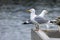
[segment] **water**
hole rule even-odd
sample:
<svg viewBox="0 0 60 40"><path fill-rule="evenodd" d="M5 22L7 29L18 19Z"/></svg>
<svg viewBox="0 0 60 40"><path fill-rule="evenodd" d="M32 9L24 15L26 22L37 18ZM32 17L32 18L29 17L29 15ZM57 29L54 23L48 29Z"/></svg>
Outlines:
<svg viewBox="0 0 60 40"><path fill-rule="evenodd" d="M25 11L26 9L27 8L27 9L32 7L23 7L25 6L16 5L10 6L12 5L5 6L5 5L1 7L0 14L0 40L31 40L31 28L34 28L34 25L32 24L25 25L21 24L26 20L29 19L30 16L29 16L28 12ZM46 9L50 11L49 14L48 13L45 17L50 20L54 19L58 16L60 16L60 12L56 10L59 10L60 8L56 7L53 8L53 9L49 7L39 6L35 6L36 10L37 15L38 14L40 14L40 12L44 9ZM38 12L39 13L37 13L37 12Z"/></svg>

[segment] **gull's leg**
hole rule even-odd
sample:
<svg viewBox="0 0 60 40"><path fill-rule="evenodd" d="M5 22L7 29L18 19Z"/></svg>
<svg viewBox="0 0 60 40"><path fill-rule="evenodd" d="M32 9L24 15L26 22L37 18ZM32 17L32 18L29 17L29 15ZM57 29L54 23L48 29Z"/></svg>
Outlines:
<svg viewBox="0 0 60 40"><path fill-rule="evenodd" d="M36 29L40 30L39 29L39 25L37 25Z"/></svg>
<svg viewBox="0 0 60 40"><path fill-rule="evenodd" d="M39 29L39 25L38 24L34 24L35 26L35 31L38 31Z"/></svg>
<svg viewBox="0 0 60 40"><path fill-rule="evenodd" d="M58 30L60 33L60 27L58 25Z"/></svg>
<svg viewBox="0 0 60 40"><path fill-rule="evenodd" d="M37 24L34 24L35 28L34 28L36 31Z"/></svg>
<svg viewBox="0 0 60 40"><path fill-rule="evenodd" d="M39 25L37 23L36 25L36 31L40 30L39 29Z"/></svg>
<svg viewBox="0 0 60 40"><path fill-rule="evenodd" d="M47 23L46 25L46 29L48 32L49 29L49 25Z"/></svg>
<svg viewBox="0 0 60 40"><path fill-rule="evenodd" d="M36 28L37 26L37 24L33 24L35 25Z"/></svg>

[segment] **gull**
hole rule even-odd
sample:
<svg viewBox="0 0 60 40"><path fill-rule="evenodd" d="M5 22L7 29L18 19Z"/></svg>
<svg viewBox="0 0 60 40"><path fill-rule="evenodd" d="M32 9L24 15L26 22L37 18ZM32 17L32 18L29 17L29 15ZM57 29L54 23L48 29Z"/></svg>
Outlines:
<svg viewBox="0 0 60 40"><path fill-rule="evenodd" d="M28 10L30 13L30 19L33 24L35 24L37 32L39 29L39 25L42 24L46 24L47 30L49 27L47 24L48 23L51 21L47 20L44 18L45 14L49 13L48 12L47 10L44 10L40 13L42 14L36 15L35 13L35 9L33 8Z"/></svg>

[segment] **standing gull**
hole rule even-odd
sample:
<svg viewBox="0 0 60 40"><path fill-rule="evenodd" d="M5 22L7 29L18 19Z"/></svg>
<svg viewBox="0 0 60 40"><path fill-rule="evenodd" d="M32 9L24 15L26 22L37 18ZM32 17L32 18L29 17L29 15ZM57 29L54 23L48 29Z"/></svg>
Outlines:
<svg viewBox="0 0 60 40"><path fill-rule="evenodd" d="M49 27L47 24L48 23L51 21L45 19L44 16L44 15L48 13L48 11L47 10L43 10L40 15L36 15L35 12L35 8L34 10L33 8L27 11L31 12L30 16L30 20L33 21L31 22L35 24L37 32L39 29L39 25L42 24L46 24L47 30Z"/></svg>

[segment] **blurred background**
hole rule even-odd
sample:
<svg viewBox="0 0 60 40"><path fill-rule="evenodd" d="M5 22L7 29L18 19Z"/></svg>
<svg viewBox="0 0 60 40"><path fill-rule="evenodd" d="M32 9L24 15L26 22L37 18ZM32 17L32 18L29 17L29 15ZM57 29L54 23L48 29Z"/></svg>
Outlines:
<svg viewBox="0 0 60 40"><path fill-rule="evenodd" d="M23 22L30 18L30 14L27 12L26 11L27 9L34 8L36 9L36 13L37 15L40 14L43 9L45 9L49 11L49 12L46 16L45 14L45 18L49 19L47 20L52 20L59 16L60 16L60 0L0 0L0 40L31 40L31 29L35 27L34 26L33 24L25 24L27 25L22 24ZM57 25L52 25L54 24L48 26L53 26L50 28L56 27L54 29L58 28L55 26Z"/></svg>

